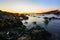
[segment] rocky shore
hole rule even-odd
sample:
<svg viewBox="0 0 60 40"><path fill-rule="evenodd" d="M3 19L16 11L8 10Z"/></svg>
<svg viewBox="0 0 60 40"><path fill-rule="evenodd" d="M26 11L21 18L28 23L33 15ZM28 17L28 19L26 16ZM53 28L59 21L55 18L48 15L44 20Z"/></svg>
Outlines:
<svg viewBox="0 0 60 40"><path fill-rule="evenodd" d="M25 20L29 18L23 14L21 15L17 13L10 13L10 12L5 12L0 10L0 40L50 40L51 37L51 34L48 32L44 28L42 28L39 25L37 25L29 30L27 29L25 25L22 23L22 20ZM22 18L20 19L20 18ZM23 19L21 20L21 19Z"/></svg>

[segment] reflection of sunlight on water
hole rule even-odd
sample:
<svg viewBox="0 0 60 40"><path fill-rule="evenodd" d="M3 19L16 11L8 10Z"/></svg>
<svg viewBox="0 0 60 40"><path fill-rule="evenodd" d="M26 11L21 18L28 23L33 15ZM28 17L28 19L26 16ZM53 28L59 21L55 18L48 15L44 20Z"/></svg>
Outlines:
<svg viewBox="0 0 60 40"><path fill-rule="evenodd" d="M29 17L29 21L28 19L29 22L37 21L41 22L45 19L41 18L33 17Z"/></svg>
<svg viewBox="0 0 60 40"><path fill-rule="evenodd" d="M28 29L33 28L31 27L37 26L33 24L33 22L37 22L38 25L42 26L42 24L44 20L43 18L31 17L30 15L28 20L26 20L28 23L29 24L24 24L25 22L25 20L24 20L22 21L25 26L27 26Z"/></svg>
<svg viewBox="0 0 60 40"><path fill-rule="evenodd" d="M39 23L44 21L44 19L42 18L33 17L29 16L29 19L26 21L30 23L32 22L36 22ZM26 20L23 20L23 24L25 21Z"/></svg>

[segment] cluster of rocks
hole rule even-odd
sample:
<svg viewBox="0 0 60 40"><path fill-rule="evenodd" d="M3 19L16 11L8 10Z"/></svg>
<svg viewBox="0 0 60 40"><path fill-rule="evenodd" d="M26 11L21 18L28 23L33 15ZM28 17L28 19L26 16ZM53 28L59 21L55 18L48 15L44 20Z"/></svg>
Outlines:
<svg viewBox="0 0 60 40"><path fill-rule="evenodd" d="M24 21L25 20L29 18L24 16L26 15L22 16L18 16L20 15L13 13L15 14L12 13L0 11L0 40L49 40L51 36L51 34L44 29L37 25L37 26L32 28L29 30L27 29L25 25L23 25L22 20L21 22L20 17L23 17ZM35 21L34 24L36 24Z"/></svg>

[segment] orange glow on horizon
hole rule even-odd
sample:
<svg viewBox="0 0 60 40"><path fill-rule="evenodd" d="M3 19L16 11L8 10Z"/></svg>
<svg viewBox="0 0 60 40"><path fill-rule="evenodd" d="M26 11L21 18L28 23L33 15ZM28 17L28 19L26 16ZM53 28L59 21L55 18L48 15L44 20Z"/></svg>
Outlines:
<svg viewBox="0 0 60 40"><path fill-rule="evenodd" d="M16 10L12 10L7 8L0 8L0 10L9 12L16 13L41 13L49 11L53 10L51 9L53 8L49 9L50 8L44 9L28 9L30 10L26 9L23 11Z"/></svg>
<svg viewBox="0 0 60 40"><path fill-rule="evenodd" d="M9 9L7 8L0 8L0 10L9 12L16 13L18 13L14 10Z"/></svg>

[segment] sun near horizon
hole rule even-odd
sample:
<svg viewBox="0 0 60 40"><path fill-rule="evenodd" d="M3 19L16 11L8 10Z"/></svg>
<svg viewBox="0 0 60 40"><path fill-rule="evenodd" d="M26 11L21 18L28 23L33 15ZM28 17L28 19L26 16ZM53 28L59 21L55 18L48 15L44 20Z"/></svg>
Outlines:
<svg viewBox="0 0 60 40"><path fill-rule="evenodd" d="M53 10L60 10L60 0L0 0L0 10L9 12L18 13L41 13Z"/></svg>

